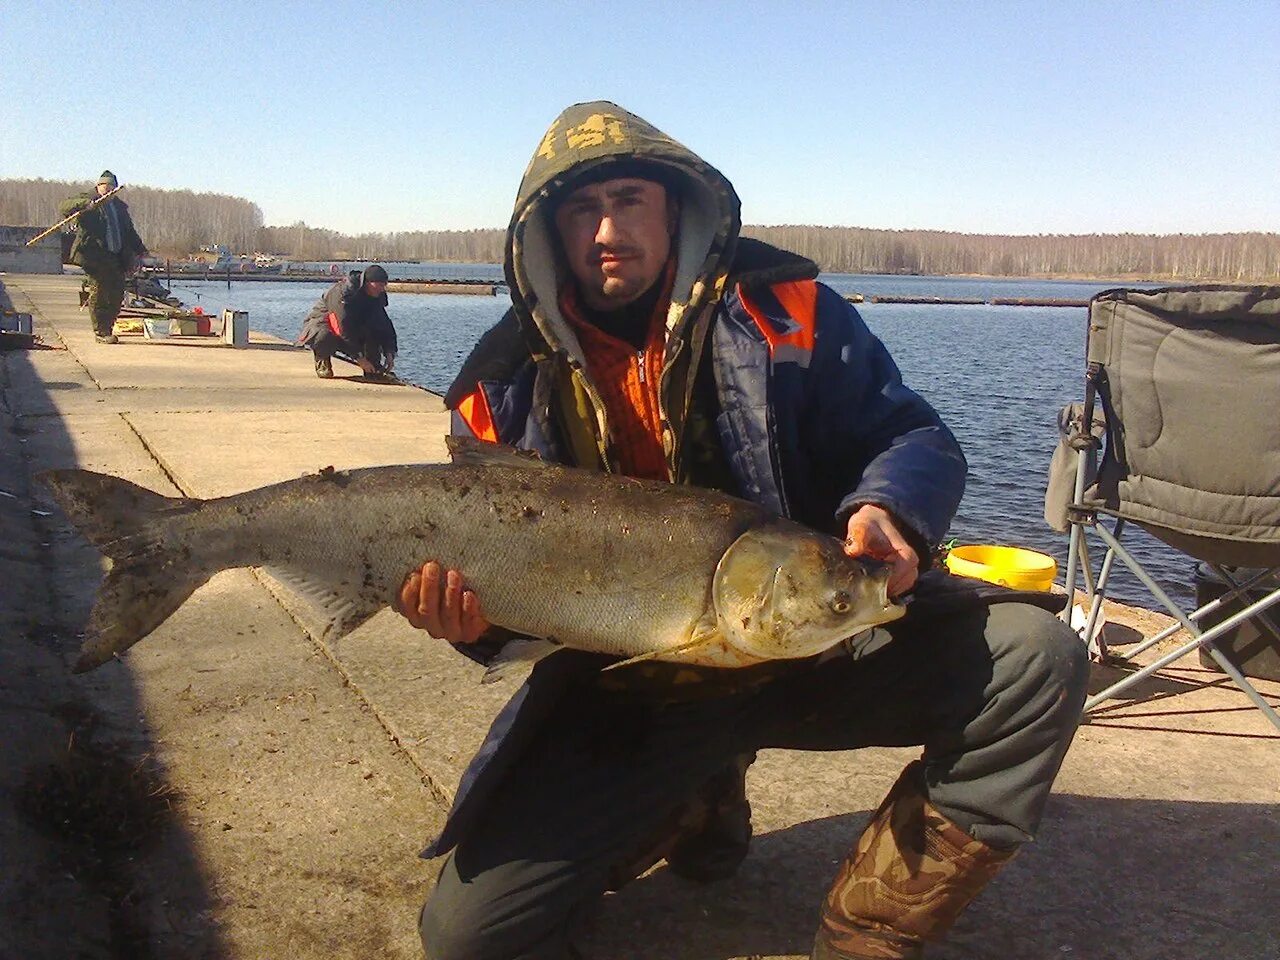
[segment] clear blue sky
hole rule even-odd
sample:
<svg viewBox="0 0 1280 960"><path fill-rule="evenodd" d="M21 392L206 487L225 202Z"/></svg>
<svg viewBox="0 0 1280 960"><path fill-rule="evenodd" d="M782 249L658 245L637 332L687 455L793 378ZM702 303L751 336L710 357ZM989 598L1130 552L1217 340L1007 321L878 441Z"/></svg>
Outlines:
<svg viewBox="0 0 1280 960"><path fill-rule="evenodd" d="M5 0L0 18L0 177L88 178L109 166L126 183L231 193L258 202L269 225L305 221L346 231L504 226L524 166L546 126L570 102L609 98L652 121L723 170L738 187L749 223L810 223L1011 233L1280 231L1280 0L1133 2L707 2L237 3L58 3Z"/></svg>

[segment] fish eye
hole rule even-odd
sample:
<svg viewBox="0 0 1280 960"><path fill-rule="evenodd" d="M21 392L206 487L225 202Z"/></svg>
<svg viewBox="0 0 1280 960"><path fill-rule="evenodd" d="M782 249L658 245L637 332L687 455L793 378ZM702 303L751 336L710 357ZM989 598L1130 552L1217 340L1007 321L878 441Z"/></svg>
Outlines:
<svg viewBox="0 0 1280 960"><path fill-rule="evenodd" d="M830 609L837 614L843 615L849 612L852 606L849 596L843 592L839 592L830 600Z"/></svg>

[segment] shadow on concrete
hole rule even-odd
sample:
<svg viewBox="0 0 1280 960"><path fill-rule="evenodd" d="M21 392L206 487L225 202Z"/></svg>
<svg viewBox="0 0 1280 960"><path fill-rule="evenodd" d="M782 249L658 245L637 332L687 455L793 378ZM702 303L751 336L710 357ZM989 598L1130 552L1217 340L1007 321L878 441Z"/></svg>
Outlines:
<svg viewBox="0 0 1280 960"><path fill-rule="evenodd" d="M150 348L225 349L239 352L248 351L279 351L300 352L303 348L291 343L250 343L244 346L232 347L222 344L219 338L206 336L198 337L188 337L174 336L149 339L137 336L123 335L120 339L120 346L133 346L144 345Z"/></svg>
<svg viewBox="0 0 1280 960"><path fill-rule="evenodd" d="M303 347L293 343L281 342L279 343L251 343L244 347L239 347L234 349L241 350L268 351L305 353L311 352Z"/></svg>
<svg viewBox="0 0 1280 960"><path fill-rule="evenodd" d="M156 747L142 717L142 705L127 669L75 677L69 672L78 646L77 627L85 620L101 573L97 553L77 536L31 477L43 468L77 466L73 445L61 417L24 415L17 411L50 409L41 391L77 388L75 382L42 383L25 351L0 354L0 489L6 490L0 527L7 549L0 553L0 634L0 719L7 733L0 740L0 838L5 868L0 883L0 955L41 960L66 957L88 958L225 957L224 939L211 919L211 891L183 825L176 821L163 766L152 758Z"/></svg>
<svg viewBox="0 0 1280 960"><path fill-rule="evenodd" d="M1183 695L1216 687L1233 690L1235 686L1228 676L1213 670L1181 665L1195 661L1185 659L1169 666L1163 671L1141 680L1087 714L1083 722L1093 727L1126 729L1247 740L1268 740L1280 743L1280 732L1268 727L1265 732L1256 733L1233 729L1215 729L1205 725L1192 726L1180 725L1188 718L1205 718L1216 715L1249 713L1257 708L1247 701L1233 706L1207 706L1193 698L1178 699ZM1092 665L1089 694L1099 692L1139 670L1142 664L1111 662ZM1271 707L1280 709L1280 703L1275 696L1264 696Z"/></svg>
<svg viewBox="0 0 1280 960"><path fill-rule="evenodd" d="M946 943L929 952L931 960L994 958L1005 960L1045 960L1063 957L1138 960L1190 960L1217 956L1243 960L1273 960L1280 955L1280 884L1275 852L1280 841L1280 809L1276 805L1134 800L1067 795L1052 798L1040 835L963 915ZM683 881L661 868L606 899L581 941L587 956L647 960L721 960L725 958L808 955L822 899L839 863L871 814L867 811L811 821L755 838L750 855L735 879L703 887Z"/></svg>
<svg viewBox="0 0 1280 960"><path fill-rule="evenodd" d="M376 375L368 376L361 374L346 376L334 376L333 380L343 380L357 384L377 386L400 387L412 385L393 377Z"/></svg>
<svg viewBox="0 0 1280 960"><path fill-rule="evenodd" d="M1122 704L1172 696L1193 691L1204 686L1202 682L1175 676L1167 672L1158 672L1132 685L1117 696L1115 703ZM1119 661L1110 661L1091 664L1088 694L1093 695L1137 672L1144 664Z"/></svg>
<svg viewBox="0 0 1280 960"><path fill-rule="evenodd" d="M1103 639L1108 646L1124 646L1131 645L1141 642L1144 638L1143 633L1130 625L1108 622L1103 629Z"/></svg>

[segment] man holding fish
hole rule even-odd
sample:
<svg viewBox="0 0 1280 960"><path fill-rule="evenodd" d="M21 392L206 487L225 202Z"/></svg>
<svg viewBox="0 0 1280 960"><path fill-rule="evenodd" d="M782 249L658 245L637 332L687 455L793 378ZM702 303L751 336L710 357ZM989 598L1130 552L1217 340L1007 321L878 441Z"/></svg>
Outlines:
<svg viewBox="0 0 1280 960"><path fill-rule="evenodd" d="M953 437L926 401L904 386L893 360L848 303L819 283L813 262L739 236L739 199L723 175L654 127L610 103L571 106L542 138L523 180L508 234L506 268L513 308L477 345L445 400L454 412L453 462L331 471L212 500L165 497L119 478L75 469L41 474L65 513L112 562L87 620L77 671L106 665L158 627L218 570L257 565L331 603L337 637L389 605L497 673L535 663L462 778L447 824L427 854L449 855L420 919L421 938L432 960L573 957L573 924L596 899L664 859L674 874L704 882L731 876L747 853L751 829L743 776L760 747L839 751L868 745L922 745L844 861L822 906L812 958L918 958L1033 833L1080 716L1087 670L1084 645L1047 610L1056 598L1010 591L927 569L961 499L966 465Z"/></svg>
<svg viewBox="0 0 1280 960"><path fill-rule="evenodd" d="M742 778L759 747L837 750L873 745L922 745L923 757L906 768L841 867L822 906L813 958L918 958L1034 832L1079 718L1087 672L1084 645L1042 606L1052 600L956 580L927 567L960 502L967 465L953 437L928 403L905 386L892 359L849 304L815 280L819 268L808 260L740 236L739 200L727 178L682 145L614 103L572 105L546 132L526 170L508 232L505 261L513 308L477 345L447 397L456 433L534 451L545 461L722 491L840 539L862 574L833 573L839 561L767 536L726 550L711 589L718 614L679 640L625 664L586 650L562 650L538 665L498 718L463 779L447 826L427 854L450 854L420 919L423 942L431 960L572 957L573 923L594 900L664 858L676 873L705 882L730 875L747 852L751 824ZM528 643L488 621L492 589L436 553L401 585L398 606L411 622L484 663L540 659L558 638ZM664 561L628 553L626 524L598 562L660 591ZM839 613L857 634L817 657L787 642ZM730 636L754 631L774 645L743 655ZM913 598L906 615L884 595ZM647 524L679 522L655 512Z"/></svg>

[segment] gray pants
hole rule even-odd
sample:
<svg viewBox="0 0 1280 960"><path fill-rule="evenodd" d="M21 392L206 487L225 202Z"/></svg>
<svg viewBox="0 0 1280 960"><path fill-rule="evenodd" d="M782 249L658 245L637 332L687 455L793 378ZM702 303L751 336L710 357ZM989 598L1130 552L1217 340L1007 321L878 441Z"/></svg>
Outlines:
<svg viewBox="0 0 1280 960"><path fill-rule="evenodd" d="M947 817L989 845L1010 847L1034 835L1053 782L1080 718L1088 670L1085 648L1076 635L1045 610L1017 603L1002 603L942 619L910 618L886 628L893 639L861 659L843 657L782 677L751 693L666 706L625 700L588 688L566 697L515 764L443 867L436 888L422 910L420 931L429 960L558 960L573 956L568 937L574 918L606 890L611 868L635 852L703 782L738 756L765 747L820 750L922 745L929 801Z"/></svg>

